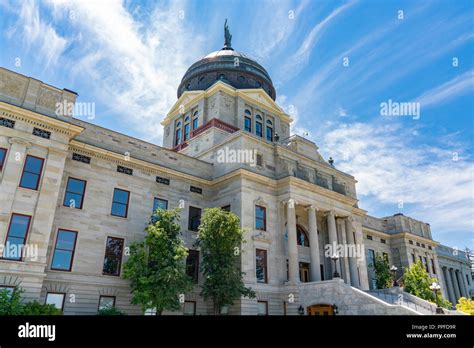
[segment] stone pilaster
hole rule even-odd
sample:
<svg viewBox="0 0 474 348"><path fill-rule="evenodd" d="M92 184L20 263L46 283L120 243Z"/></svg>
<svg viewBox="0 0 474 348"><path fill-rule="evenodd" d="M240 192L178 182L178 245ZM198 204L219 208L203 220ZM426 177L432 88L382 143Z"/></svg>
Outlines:
<svg viewBox="0 0 474 348"><path fill-rule="evenodd" d="M346 284L351 285L350 272L349 259L349 255L345 252L342 256L343 273L343 277ZM345 219L339 217L338 221L341 229L341 243L343 246L345 251L348 251L347 245L346 228L345 223Z"/></svg>
<svg viewBox="0 0 474 348"><path fill-rule="evenodd" d="M351 283L352 286L360 287L359 278L358 280L357 263L357 259L355 255L351 255L348 260L349 262L349 267ZM352 246L356 246L356 244L354 238L352 223L350 220L350 217L344 218L346 227L345 227L347 238L348 245ZM357 247L356 250L357 252Z"/></svg>
<svg viewBox="0 0 474 348"><path fill-rule="evenodd" d="M289 282L299 282L299 270L298 255L297 242L296 223L295 206L295 202L293 199L289 199L286 205L287 211L287 217L288 251L288 264L289 278Z"/></svg>

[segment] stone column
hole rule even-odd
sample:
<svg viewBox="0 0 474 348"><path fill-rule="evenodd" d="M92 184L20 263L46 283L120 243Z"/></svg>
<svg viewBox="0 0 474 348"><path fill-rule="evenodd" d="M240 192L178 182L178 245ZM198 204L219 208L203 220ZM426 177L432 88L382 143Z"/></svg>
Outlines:
<svg viewBox="0 0 474 348"><path fill-rule="evenodd" d="M329 243L332 249L335 245L337 245L337 233L336 226L335 215L333 211L329 211L327 215L328 229L329 239ZM331 263L330 261L332 271L331 273L333 278L333 274L337 271L339 274L341 273L337 266L338 262L336 262L336 269L334 269L334 263L331 259ZM331 254L331 257L336 251L335 249Z"/></svg>
<svg viewBox="0 0 474 348"><path fill-rule="evenodd" d="M470 298L469 293L469 291L466 282L466 277L464 273L461 268L459 275L462 281L463 290L464 294L464 298L465 297L469 299Z"/></svg>
<svg viewBox="0 0 474 348"><path fill-rule="evenodd" d="M449 300L449 293L448 293L444 271L444 270L437 265L436 268L436 277L438 281L438 283L441 287L441 293L444 298Z"/></svg>
<svg viewBox="0 0 474 348"><path fill-rule="evenodd" d="M309 238L311 258L311 265L310 269L311 275L311 281L321 281L320 263L319 242L317 228L316 208L313 204L306 209L308 211L309 233Z"/></svg>
<svg viewBox="0 0 474 348"><path fill-rule="evenodd" d="M289 282L299 282L299 272L298 253L297 242L296 223L295 206L295 202L293 199L289 199L287 203L287 217L288 251L288 264L289 278Z"/></svg>
<svg viewBox="0 0 474 348"><path fill-rule="evenodd" d="M342 254L343 270L343 277L346 284L351 285L350 273L349 264L349 255L347 255L348 248L347 247L347 241L346 232L345 219L339 217L338 221L341 229L341 243L343 246L345 251L343 255Z"/></svg>
<svg viewBox="0 0 474 348"><path fill-rule="evenodd" d="M348 260L349 262L349 267L351 283L353 286L360 287L359 278L358 280L357 264L357 260L356 255L351 255ZM348 245L353 246L352 250L353 250L357 251L353 232L351 219L352 218L348 217L343 220L345 220L346 228L345 227L346 232Z"/></svg>
<svg viewBox="0 0 474 348"><path fill-rule="evenodd" d="M459 283L460 292L462 297L467 297L466 294L466 292L464 284L464 280L462 275L461 270L456 270L455 273L457 279L458 285Z"/></svg>
<svg viewBox="0 0 474 348"><path fill-rule="evenodd" d="M443 273L444 277L448 292L448 298L450 302L455 302L455 296L453 287L452 282L451 275L450 277L449 269L445 267L443 267Z"/></svg>
<svg viewBox="0 0 474 348"><path fill-rule="evenodd" d="M461 297L460 294L458 285L457 280L455 276L454 269L449 269L449 270L451 281L453 285L455 296L455 303L453 304L457 303L458 299Z"/></svg>
<svg viewBox="0 0 474 348"><path fill-rule="evenodd" d="M353 225L355 229L355 233L356 243L359 248L361 252L358 258L357 263L360 276L360 288L363 290L369 290L369 285L368 272L365 254L365 247L363 243L362 225L360 221L353 221Z"/></svg>

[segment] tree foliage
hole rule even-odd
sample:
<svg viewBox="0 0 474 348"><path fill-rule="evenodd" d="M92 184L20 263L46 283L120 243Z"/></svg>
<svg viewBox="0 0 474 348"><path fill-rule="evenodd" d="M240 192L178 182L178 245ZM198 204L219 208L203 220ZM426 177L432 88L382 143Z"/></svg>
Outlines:
<svg viewBox="0 0 474 348"><path fill-rule="evenodd" d="M393 283L393 277L391 273L388 258L383 257L377 254L375 257L374 264L372 265L375 271L377 288L380 289L390 288Z"/></svg>
<svg viewBox="0 0 474 348"><path fill-rule="evenodd" d="M0 289L0 315L61 315L62 311L51 304L42 304L36 301L25 303L22 302L22 295L24 290L16 286L11 293L8 289Z"/></svg>
<svg viewBox="0 0 474 348"><path fill-rule="evenodd" d="M115 307L110 307L106 308L103 308L98 311L98 315L105 316L112 316L119 315L123 315L125 314Z"/></svg>
<svg viewBox="0 0 474 348"><path fill-rule="evenodd" d="M460 311L464 312L471 315L474 315L474 301L470 299L464 298L466 297L462 297L458 300L458 304L456 304L456 309Z"/></svg>
<svg viewBox="0 0 474 348"><path fill-rule="evenodd" d="M240 262L241 246L244 241L243 236L243 231L240 227L240 220L238 216L230 212L225 211L219 208L209 208L204 211L199 229L199 234L196 245L200 247L202 258L201 268L203 273L204 281L201 294L206 300L212 299L214 308L214 314L220 314L221 309L226 306L230 306L243 296L246 297L254 298L255 294L252 289L244 287L243 276L246 273L241 272Z"/></svg>
<svg viewBox="0 0 474 348"><path fill-rule="evenodd" d="M416 296L428 301L435 303L436 302L436 298L433 291L430 289L430 285L434 282L439 283L436 278L430 278L429 274L426 271L421 261L418 261L409 267L405 269L402 282L405 290L409 293ZM441 307L447 308L451 308L452 304L447 300L443 298L441 293L442 292L438 291L438 302Z"/></svg>
<svg viewBox="0 0 474 348"><path fill-rule="evenodd" d="M179 294L183 294L192 289L191 279L186 274L185 261L188 253L181 236L179 220L179 209L169 210L157 209L153 214L148 225L145 230L147 234L143 241L135 242L130 245L130 255L124 266L124 278L131 280L132 298L132 304L142 305L143 310L155 308L157 313L161 315L164 310L180 310Z"/></svg>

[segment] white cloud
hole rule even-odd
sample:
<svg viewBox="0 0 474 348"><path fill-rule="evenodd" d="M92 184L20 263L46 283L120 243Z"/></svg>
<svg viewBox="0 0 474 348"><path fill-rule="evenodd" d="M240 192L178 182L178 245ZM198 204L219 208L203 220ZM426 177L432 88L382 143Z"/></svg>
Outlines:
<svg viewBox="0 0 474 348"><path fill-rule="evenodd" d="M468 92L473 92L474 82L474 71L472 69L456 77L449 81L426 92L414 100L420 103L421 107L425 107L432 106L446 102L454 98L464 94Z"/></svg>
<svg viewBox="0 0 474 348"><path fill-rule="evenodd" d="M121 1L73 2L52 2L53 12L58 20L66 18L68 24L76 34L74 52L68 59L72 76L86 82L91 89L90 95L94 95L101 103L109 108L107 112L96 117L108 117L108 114L118 115L115 121L122 124L122 128L132 127L140 137L156 142L161 140L162 128L159 123L176 99L176 90L186 69L196 58L201 56L199 49L203 39L199 36L191 36L182 13L186 14L186 2L176 2L144 10L138 7L130 9L131 14ZM74 20L70 20L64 13L74 13ZM140 20L134 19L139 14Z"/></svg>
<svg viewBox="0 0 474 348"><path fill-rule="evenodd" d="M433 231L446 231L466 233L474 228L474 162L463 153L464 149L411 144L413 129L406 129L397 124L375 124L355 123L349 125L345 124L339 125L325 135L321 145L322 151L332 155L336 160L336 168L354 175L358 181L357 188L362 208L367 199L370 206L393 204L394 210L397 210L397 204L401 199L406 205L415 207L404 212L413 217L430 223ZM458 152L460 160L454 161L453 152ZM346 156L347 161L342 160Z"/></svg>
<svg viewBox="0 0 474 348"><path fill-rule="evenodd" d="M36 2L31 0L22 2L21 7L13 6L6 6L6 10L16 12L18 19L14 26L8 29L7 37L19 36L28 51L33 51L40 61L44 63L44 67L47 68L56 64L59 58L66 48L68 44L68 40L57 33L53 26L49 23L46 23L40 15L40 12Z"/></svg>

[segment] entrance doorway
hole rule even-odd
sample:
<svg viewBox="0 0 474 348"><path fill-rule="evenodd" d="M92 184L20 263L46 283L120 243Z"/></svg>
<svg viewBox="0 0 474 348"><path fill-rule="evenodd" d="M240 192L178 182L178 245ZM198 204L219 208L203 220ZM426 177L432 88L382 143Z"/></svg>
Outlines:
<svg viewBox="0 0 474 348"><path fill-rule="evenodd" d="M312 305L307 307L307 311L308 315L334 315L334 309L332 305L324 304L315 304L317 305Z"/></svg>
<svg viewBox="0 0 474 348"><path fill-rule="evenodd" d="M310 282L310 272L309 267L310 267L309 263L300 262L299 265L300 277L300 281L303 282Z"/></svg>

